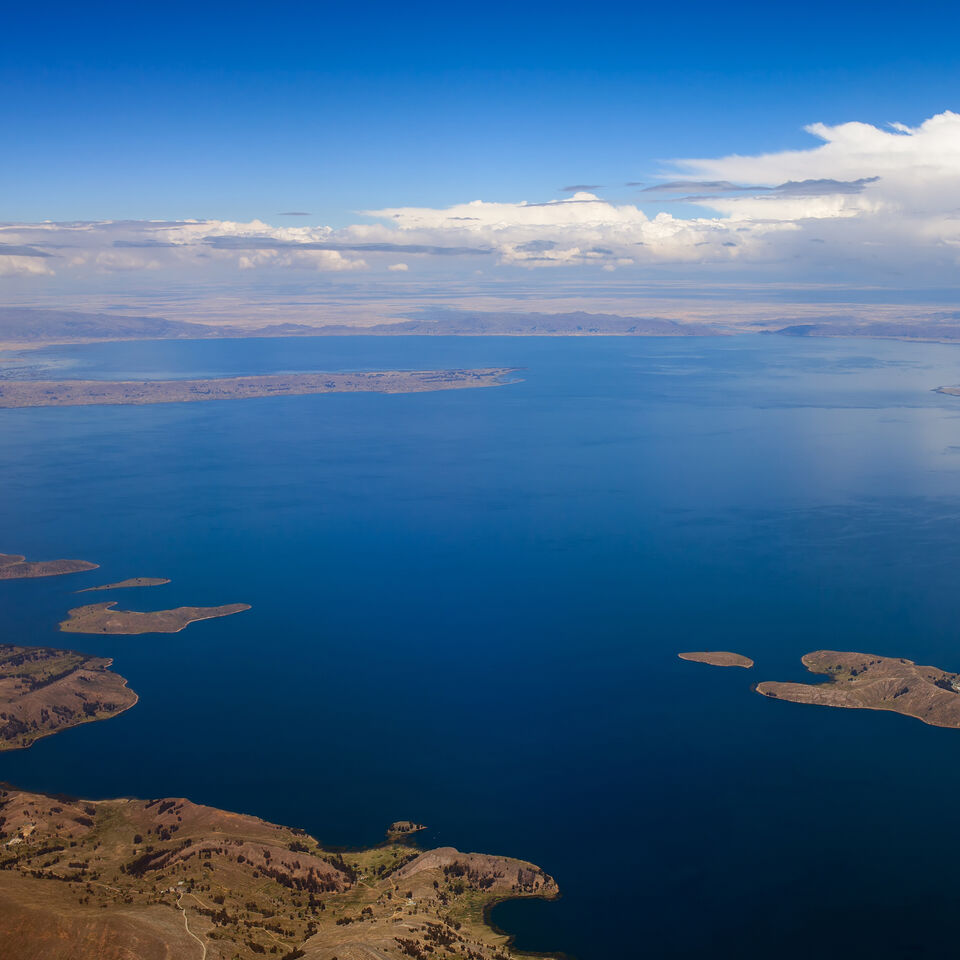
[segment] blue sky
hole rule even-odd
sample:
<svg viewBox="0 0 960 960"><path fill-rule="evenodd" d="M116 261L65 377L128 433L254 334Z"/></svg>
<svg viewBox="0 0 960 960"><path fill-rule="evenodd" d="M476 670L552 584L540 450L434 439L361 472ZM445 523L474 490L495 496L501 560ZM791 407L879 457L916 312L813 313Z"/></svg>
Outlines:
<svg viewBox="0 0 960 960"><path fill-rule="evenodd" d="M960 104L956 41L960 17L952 4L889 5L836 3L719 5L447 4L56 4L7 12L0 47L3 220L208 217L244 220L300 209L335 227L357 220L352 211L390 206L439 206L472 199L512 201L550 199L566 184L603 184L603 195L621 202L636 198L626 181L648 181L670 158L773 151L806 144L806 123L919 121Z"/></svg>
<svg viewBox="0 0 960 960"><path fill-rule="evenodd" d="M920 3L909 8L847 3L622 6L571 4L253 4L249 3L26 5L7 13L0 34L0 184L0 277L18 283L107 285L106 275L124 275L123 285L247 281L335 274L421 280L544 274L603 280L602 273L689 282L809 282L954 286L960 263L960 78L955 47L960 18L956 4Z"/></svg>

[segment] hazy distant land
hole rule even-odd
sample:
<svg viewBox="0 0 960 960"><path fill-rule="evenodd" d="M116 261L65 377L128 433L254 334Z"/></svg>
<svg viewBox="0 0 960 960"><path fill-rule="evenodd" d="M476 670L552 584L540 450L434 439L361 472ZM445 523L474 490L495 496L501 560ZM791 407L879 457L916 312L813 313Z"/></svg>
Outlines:
<svg viewBox="0 0 960 960"><path fill-rule="evenodd" d="M0 349L24 349L47 345L112 341L284 337L356 336L719 336L761 332L796 337L859 337L960 342L960 312L949 305L924 305L761 302L721 295L680 298L660 295L630 296L601 290L583 294L557 292L553 297L533 294L448 295L440 305L435 302L435 290L359 298L342 290L327 302L293 297L276 302L224 297L180 301L142 299L143 314L129 313L130 303L121 308L83 309L83 297L74 311L37 306L0 306Z"/></svg>
<svg viewBox="0 0 960 960"><path fill-rule="evenodd" d="M61 631L75 633L133 635L147 633L178 633L191 623L203 620L228 616L249 610L250 604L240 603L209 607L186 606L167 610L145 612L113 609L118 605L113 601L82 606L68 610L68 619L58 624Z"/></svg>
<svg viewBox="0 0 960 960"><path fill-rule="evenodd" d="M727 651L702 651L698 652L683 652L678 654L679 658L683 660L717 666L728 667L733 666L745 668L751 668L754 664L753 660L743 655Z"/></svg>
<svg viewBox="0 0 960 960"><path fill-rule="evenodd" d="M495 386L502 385L512 370L508 368L485 368L472 370L384 371L349 373L310 373L189 380L101 381L70 380L56 381L0 380L0 408L46 407L53 406L151 404L353 392L410 393Z"/></svg>
<svg viewBox="0 0 960 960"><path fill-rule="evenodd" d="M0 307L0 345L9 348L124 340L157 340L366 335L446 335L450 336L511 335L583 336L598 335L664 336L708 335L719 332L713 327L693 321L683 322L659 316L639 316L577 310L554 312L539 311L454 309L414 311L416 316L392 316L387 319L358 319L356 312L339 309L321 321L301 319L301 312L294 306L285 320L268 311L265 318L252 314L226 322L206 322L195 319L169 319L158 316L128 316L105 312L93 313L40 308Z"/></svg>
<svg viewBox="0 0 960 960"><path fill-rule="evenodd" d="M884 657L860 653L822 650L806 654L801 661L811 673L828 675L829 682L812 684L765 681L756 685L757 692L772 698L835 707L892 711L919 719L928 724L943 727L960 728L960 675L934 667L918 665L908 659Z"/></svg>
<svg viewBox="0 0 960 960"><path fill-rule="evenodd" d="M30 746L37 739L79 724L112 717L134 705L138 698L126 685L127 680L108 669L113 660L93 657L71 651L8 645L0 645L0 751Z"/></svg>

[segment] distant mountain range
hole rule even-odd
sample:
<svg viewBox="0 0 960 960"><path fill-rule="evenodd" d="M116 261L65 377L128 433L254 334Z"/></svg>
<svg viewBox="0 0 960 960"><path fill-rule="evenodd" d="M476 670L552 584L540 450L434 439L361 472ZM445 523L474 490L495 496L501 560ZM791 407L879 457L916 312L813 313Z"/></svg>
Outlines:
<svg viewBox="0 0 960 960"><path fill-rule="evenodd" d="M348 335L549 336L718 336L757 331L758 324L746 326L686 322L654 316L630 316L579 311L558 313L451 310L429 310L418 316L366 326L347 323L308 324L289 322L259 326L236 324L219 325L155 317L18 307L0 307L0 344L11 346L122 340L281 337ZM796 337L864 337L929 340L960 340L960 312L946 312L915 319L870 321L839 315L822 317L812 322L791 322L785 318L779 327L775 319L763 324L764 332Z"/></svg>

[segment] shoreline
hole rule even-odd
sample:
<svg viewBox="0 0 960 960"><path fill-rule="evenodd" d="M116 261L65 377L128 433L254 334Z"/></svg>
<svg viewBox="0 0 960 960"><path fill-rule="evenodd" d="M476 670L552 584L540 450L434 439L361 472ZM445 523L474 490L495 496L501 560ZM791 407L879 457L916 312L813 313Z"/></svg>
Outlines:
<svg viewBox="0 0 960 960"><path fill-rule="evenodd" d="M483 923L496 934L506 938L505 946L519 957L528 957L542 960L578 960L574 955L560 951L536 951L522 950L514 946L517 935L503 929L492 919L492 911L500 904L519 900L551 902L556 902L563 899L563 892L559 890L553 896L537 895L505 896L497 897L483 906Z"/></svg>

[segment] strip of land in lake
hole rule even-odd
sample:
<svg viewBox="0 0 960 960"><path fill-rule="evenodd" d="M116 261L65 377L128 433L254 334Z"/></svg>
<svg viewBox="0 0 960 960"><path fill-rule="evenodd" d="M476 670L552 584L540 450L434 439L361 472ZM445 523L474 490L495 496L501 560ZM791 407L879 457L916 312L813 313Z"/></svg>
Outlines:
<svg viewBox="0 0 960 960"><path fill-rule="evenodd" d="M81 589L76 593L93 592L164 585L171 582L168 578L136 577L117 582Z"/></svg>
<svg viewBox="0 0 960 960"><path fill-rule="evenodd" d="M5 554L0 553L0 580L34 578L63 575L96 569L98 564L86 561L61 559L49 561L27 561L23 555Z"/></svg>
<svg viewBox="0 0 960 960"><path fill-rule="evenodd" d="M469 369L420 371L379 371L344 373L306 373L186 380L103 381L89 380L34 381L24 380L0 380L0 408L94 405L152 404L334 393L372 392L395 394L496 386L509 382L506 377L514 371L510 368Z"/></svg>
<svg viewBox="0 0 960 960"><path fill-rule="evenodd" d="M745 668L750 668L755 664L752 659L743 655L727 651L698 651L694 652L682 652L677 655L683 660L702 663L710 665L726 667L733 666Z"/></svg>
<svg viewBox="0 0 960 960"><path fill-rule="evenodd" d="M147 633L174 633L180 631L193 622L232 615L250 609L250 604L240 603L210 607L187 606L166 610L144 612L114 609L117 605L115 601L77 607L68 611L68 619L59 623L60 631L77 633L131 635Z"/></svg>

